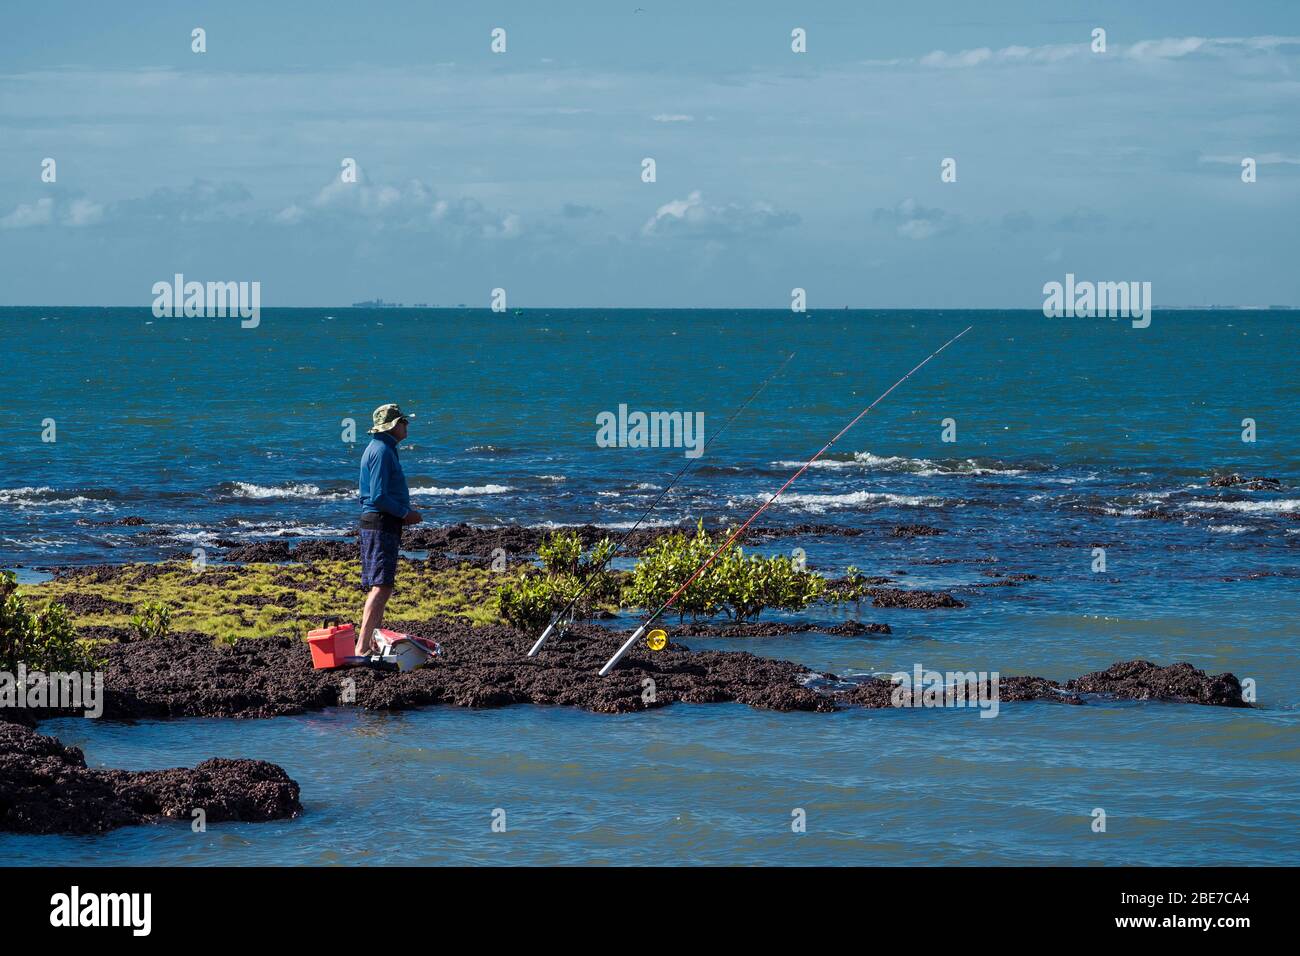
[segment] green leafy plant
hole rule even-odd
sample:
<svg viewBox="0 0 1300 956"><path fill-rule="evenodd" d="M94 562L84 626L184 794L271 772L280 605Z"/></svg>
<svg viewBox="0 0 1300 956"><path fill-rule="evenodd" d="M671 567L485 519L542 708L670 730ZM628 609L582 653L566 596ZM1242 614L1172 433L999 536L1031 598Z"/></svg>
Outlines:
<svg viewBox="0 0 1300 956"><path fill-rule="evenodd" d="M539 546L538 553L543 567L528 570L499 588L498 597L501 616L512 626L526 630L536 630L548 624L555 613L561 610L581 592L582 596L573 610L575 618L589 617L605 604L618 601L619 576L605 567L616 546L608 537L603 538L584 556L580 537L575 532L556 532Z"/></svg>
<svg viewBox="0 0 1300 956"><path fill-rule="evenodd" d="M674 604L679 616L710 617L722 612L736 622L755 619L768 607L794 611L801 610L818 597L825 587L825 579L799 567L787 556L746 555L733 544L720 554L703 574L696 578ZM693 536L680 532L662 537L645 550L634 571L625 598L634 606L650 610L659 608L726 539L724 535L712 536L704 530L701 522Z"/></svg>
<svg viewBox="0 0 1300 956"><path fill-rule="evenodd" d="M129 625L137 640L150 640L164 638L170 629L171 613L169 606L156 601L149 601L138 607L130 619Z"/></svg>
<svg viewBox="0 0 1300 956"><path fill-rule="evenodd" d="M538 555L546 571L551 574L566 574L575 575L579 572L582 555L582 546L580 536L573 532L556 532L538 546Z"/></svg>
<svg viewBox="0 0 1300 956"><path fill-rule="evenodd" d="M20 663L30 670L46 672L65 672L95 670L100 666L100 661L89 645L79 639L63 605L53 602L34 614L22 596L17 593L15 574L0 571L0 666L13 673Z"/></svg>
<svg viewBox="0 0 1300 956"><path fill-rule="evenodd" d="M846 569L844 579L827 589L826 595L828 600L835 604L858 601L868 593L869 584L867 579L855 565L849 565Z"/></svg>

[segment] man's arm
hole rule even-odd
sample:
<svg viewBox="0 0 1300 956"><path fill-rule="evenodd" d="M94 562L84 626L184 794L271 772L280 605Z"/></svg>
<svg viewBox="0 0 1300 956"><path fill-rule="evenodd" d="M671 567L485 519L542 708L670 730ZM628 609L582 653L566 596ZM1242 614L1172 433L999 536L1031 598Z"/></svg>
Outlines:
<svg viewBox="0 0 1300 956"><path fill-rule="evenodd" d="M371 475L370 498L376 508L380 511L404 520L411 511L409 507L402 506L387 492L388 484L393 472L392 459L388 453L379 455L376 466Z"/></svg>

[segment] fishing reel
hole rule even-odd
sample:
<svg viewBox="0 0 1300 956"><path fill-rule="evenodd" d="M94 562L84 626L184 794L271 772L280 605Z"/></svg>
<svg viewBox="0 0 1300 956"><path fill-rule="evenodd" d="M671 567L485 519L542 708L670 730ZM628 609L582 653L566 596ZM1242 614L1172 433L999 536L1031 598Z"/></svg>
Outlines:
<svg viewBox="0 0 1300 956"><path fill-rule="evenodd" d="M554 625L554 630L557 636L561 638L565 637L570 627L574 621L574 615L571 610L557 619Z"/></svg>

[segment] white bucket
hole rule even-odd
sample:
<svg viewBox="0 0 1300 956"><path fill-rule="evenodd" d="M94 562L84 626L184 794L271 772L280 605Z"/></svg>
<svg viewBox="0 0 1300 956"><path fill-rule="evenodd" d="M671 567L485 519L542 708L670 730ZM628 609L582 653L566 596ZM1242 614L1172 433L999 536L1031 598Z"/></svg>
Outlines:
<svg viewBox="0 0 1300 956"><path fill-rule="evenodd" d="M411 639L407 635L376 628L374 635L375 641L380 651L381 662L396 664L401 672L411 671L429 661L436 654L423 644Z"/></svg>

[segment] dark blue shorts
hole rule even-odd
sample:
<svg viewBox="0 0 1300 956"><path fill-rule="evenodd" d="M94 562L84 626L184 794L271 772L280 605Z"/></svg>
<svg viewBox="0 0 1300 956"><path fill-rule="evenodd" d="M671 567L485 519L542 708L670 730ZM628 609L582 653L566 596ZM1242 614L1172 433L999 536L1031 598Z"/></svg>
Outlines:
<svg viewBox="0 0 1300 956"><path fill-rule="evenodd" d="M395 581L401 538L400 532L390 532L361 528L359 532L361 563L361 583L363 588L394 585Z"/></svg>

